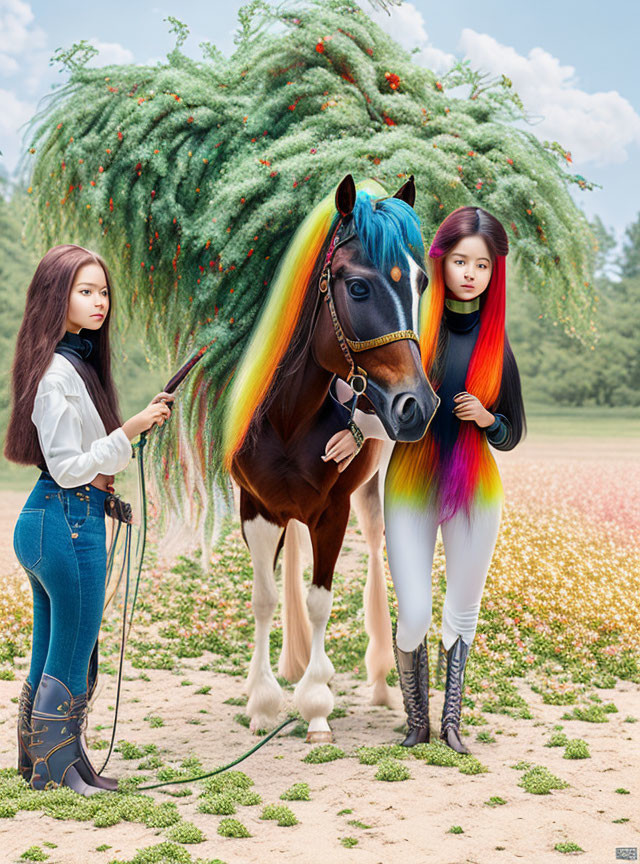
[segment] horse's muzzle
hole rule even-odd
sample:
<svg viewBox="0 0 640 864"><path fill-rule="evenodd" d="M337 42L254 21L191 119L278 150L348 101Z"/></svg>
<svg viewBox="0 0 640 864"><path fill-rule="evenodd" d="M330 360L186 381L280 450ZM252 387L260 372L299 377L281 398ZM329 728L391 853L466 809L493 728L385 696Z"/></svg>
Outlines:
<svg viewBox="0 0 640 864"><path fill-rule="evenodd" d="M367 395L390 438L396 441L403 441L407 442L416 441L423 437L436 410L440 401L424 378L421 385L411 390L393 393L388 393L370 380Z"/></svg>
<svg viewBox="0 0 640 864"><path fill-rule="evenodd" d="M393 400L391 409L392 421L398 432L396 440L415 441L422 437L426 428L425 416L417 399L410 393L403 393L396 396Z"/></svg>

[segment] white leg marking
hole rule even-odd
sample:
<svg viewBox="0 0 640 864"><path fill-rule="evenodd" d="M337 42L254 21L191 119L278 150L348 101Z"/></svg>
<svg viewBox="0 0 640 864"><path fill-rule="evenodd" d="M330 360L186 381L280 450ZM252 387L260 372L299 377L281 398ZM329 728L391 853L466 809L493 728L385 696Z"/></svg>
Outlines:
<svg viewBox="0 0 640 864"><path fill-rule="evenodd" d="M254 519L243 523L243 529L251 554L254 572L252 599L252 604L255 621L255 646L246 683L246 690L249 695L247 711L251 719L250 728L253 732L273 725L283 703L283 696L281 688L271 670L269 650L269 635L273 614L277 605L278 597L273 571L273 563L282 528L259 516Z"/></svg>
<svg viewBox="0 0 640 864"><path fill-rule="evenodd" d="M294 701L303 718L309 723L309 732L331 732L327 719L333 708L334 701L328 683L334 673L334 668L325 651L324 643L326 627L332 607L332 592L313 584L308 591L307 605L312 628L311 657L304 675L296 687Z"/></svg>

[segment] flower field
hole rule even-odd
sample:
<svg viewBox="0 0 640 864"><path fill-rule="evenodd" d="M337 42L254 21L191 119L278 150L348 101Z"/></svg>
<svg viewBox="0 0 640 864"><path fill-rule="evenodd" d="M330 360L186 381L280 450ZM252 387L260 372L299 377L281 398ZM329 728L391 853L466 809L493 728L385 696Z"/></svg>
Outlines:
<svg viewBox="0 0 640 864"><path fill-rule="evenodd" d="M35 794L26 789L13 771L13 723L2 721L12 740L3 745L0 778L0 820L31 820L30 810L68 824L84 844L87 831L107 832L111 825L132 834L119 855L110 835L105 845L92 838L95 861L139 864L259 860L264 842L277 852L280 833L298 832L303 846L310 805L302 802L321 798L335 837L335 860L341 861L370 845L375 863L374 825L380 826L380 837L394 838L400 827L385 833L382 802L400 800L412 783L427 789L445 768L454 781L449 809L482 793L485 808L475 821L461 813L443 823L443 844L461 844L468 835L480 838L486 824L498 825L510 803L516 847L525 854L529 835L518 822L535 813L537 844L548 842L549 860L555 860L563 848L585 847L596 824L576 834L554 827L566 795L568 827L578 798L590 814L598 812L600 843L630 817L615 801L632 785L624 775L628 756L611 751L615 741L635 732L629 706L640 685L640 637L636 604L640 586L640 461L629 458L577 458L566 450L546 459L524 452L499 455L507 500L466 675L462 728L474 756L459 759L437 743L417 747L410 757L395 745L403 712L367 708L362 592L366 570L366 547L355 520L350 523L334 581L334 604L327 635L327 651L335 666L333 726L338 746L307 750L304 724L297 723L245 764L249 773L136 795L138 785L188 777L228 761L230 740L236 755L252 746L241 688L253 648L250 560L237 525L229 524L206 567L198 554L180 557L169 569L159 563L154 525L125 665L124 700L111 770L123 779L121 795L81 801L67 790ZM18 688L28 665L31 593L17 566L4 567L0 586L0 686ZM104 621L101 645L101 694L88 738L98 760L108 743L119 647L121 610L115 606ZM438 542L434 568L434 616L430 633L432 700L440 705L442 685L436 663L445 580L445 556ZM352 796L375 799L381 786L392 788L364 818L364 798L354 819L347 821ZM271 659L275 670L283 636L277 611L271 638ZM331 796L330 775L341 771L342 810ZM592 791L612 769L622 774L607 793ZM265 760L286 759L284 775L269 773ZM196 746L200 735L210 735L219 730L206 750ZM203 859L187 850L199 842L211 857ZM37 847L54 862L75 860ZM421 848L418 826L406 838ZM389 607L395 616L394 592L389 578ZM187 707L176 711L176 693ZM437 710L430 717L437 737ZM281 680L290 700L291 684ZM172 793L175 804L162 799Z"/></svg>

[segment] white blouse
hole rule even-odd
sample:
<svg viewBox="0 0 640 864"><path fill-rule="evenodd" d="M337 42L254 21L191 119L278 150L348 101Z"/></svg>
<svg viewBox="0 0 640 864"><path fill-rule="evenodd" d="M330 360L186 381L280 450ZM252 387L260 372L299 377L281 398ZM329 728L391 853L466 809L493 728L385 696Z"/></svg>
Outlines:
<svg viewBox="0 0 640 864"><path fill-rule="evenodd" d="M121 426L106 436L105 427L81 377L70 361L60 354L54 354L53 359L39 383L36 394L31 419L37 429L39 442L49 472L58 485L64 488L71 488L88 483L99 474L112 475L124 470L130 461L132 450L130 442Z"/></svg>

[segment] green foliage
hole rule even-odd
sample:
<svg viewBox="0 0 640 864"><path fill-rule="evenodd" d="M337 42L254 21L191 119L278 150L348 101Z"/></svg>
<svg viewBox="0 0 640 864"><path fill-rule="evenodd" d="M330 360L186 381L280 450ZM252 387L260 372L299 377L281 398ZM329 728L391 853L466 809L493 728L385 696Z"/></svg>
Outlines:
<svg viewBox="0 0 640 864"><path fill-rule="evenodd" d="M153 66L87 67L89 44L81 43L56 55L71 71L71 83L56 94L33 132L33 218L43 247L63 238L99 248L112 268L128 312L144 322L149 348L177 366L197 347L212 342L196 373L186 381L175 419L155 435L149 444L160 486L202 505L205 521L212 521L211 484L220 471L221 425L231 377L259 315L278 262L297 225L348 171L358 179L374 175L392 191L412 172L418 186L417 210L428 238L444 215L462 204L482 205L503 221L521 265L522 278L553 318L585 334L591 329L593 240L589 226L567 191L570 183L588 184L566 172L566 152L556 144L545 146L517 122L523 119L521 104L507 78L488 80L462 63L440 78L417 63L354 3L249 4L241 14L237 50L227 61L210 43L203 43L204 61L194 61L180 51L188 28L176 19L167 19L178 39L166 62ZM188 430L182 441L197 448L208 466L204 495L177 455L179 429ZM394 90L386 72L399 76ZM200 423L201 408L208 422Z"/></svg>
<svg viewBox="0 0 640 864"><path fill-rule="evenodd" d="M228 837L245 838L251 836L247 828L239 820L230 818L225 818L221 820L217 830L219 835Z"/></svg>
<svg viewBox="0 0 640 864"><path fill-rule="evenodd" d="M451 826L447 833L456 834L460 834L464 833L464 832L461 826L455 825Z"/></svg>
<svg viewBox="0 0 640 864"><path fill-rule="evenodd" d="M127 861L123 861L118 859L108 863L110 864L225 864L219 859L194 859L187 850L173 842L166 841L157 845L136 851L136 853L133 858Z"/></svg>
<svg viewBox="0 0 640 864"><path fill-rule="evenodd" d="M278 825L284 827L289 827L298 823L297 818L290 808L285 805L280 805L272 804L264 807L260 818L264 820L276 820Z"/></svg>
<svg viewBox="0 0 640 864"><path fill-rule="evenodd" d="M206 814L219 815L233 815L236 811L234 800L234 796L228 793L221 793L219 794L203 796L198 803L198 811Z"/></svg>
<svg viewBox="0 0 640 864"><path fill-rule="evenodd" d="M630 791L622 787L618 787L615 791L617 794L621 794L626 795L630 794Z"/></svg>
<svg viewBox="0 0 640 864"><path fill-rule="evenodd" d="M170 841L186 844L193 844L203 842L206 838L201 830L194 823L186 821L181 821L176 824L167 832L167 836Z"/></svg>
<svg viewBox="0 0 640 864"><path fill-rule="evenodd" d="M575 707L572 712L565 713L562 717L563 720L580 720L585 722L600 723L608 722L607 714L618 712L614 705L613 711L605 706L595 704L587 707Z"/></svg>
<svg viewBox="0 0 640 864"><path fill-rule="evenodd" d="M30 847L21 854L20 857L21 860L34 861L46 861L49 857L40 847L35 845Z"/></svg>
<svg viewBox="0 0 640 864"><path fill-rule="evenodd" d="M310 800L310 792L309 785L304 782L299 782L294 784L279 796L281 800L288 800L292 801L297 800L307 801Z"/></svg>
<svg viewBox="0 0 640 864"><path fill-rule="evenodd" d="M622 258L621 268L625 278L618 280L603 272L595 280L595 308L593 319L598 336L592 344L584 344L558 326L554 318L546 314L540 315L538 302L521 283L518 269L511 268L508 278L507 327L522 378L525 401L539 403L571 406L632 407L640 405L640 347L636 338L640 322L640 274L633 274L629 262L640 257L640 235L633 234L638 247L628 246ZM594 226L601 246L610 251L615 239L596 222ZM610 254L607 261L610 270L615 260Z"/></svg>
<svg viewBox="0 0 640 864"><path fill-rule="evenodd" d="M206 793L219 793L231 790L240 789L248 789L254 785L254 781L241 771L232 771L227 771L206 779L203 784Z"/></svg>
<svg viewBox="0 0 640 864"><path fill-rule="evenodd" d="M351 826L359 828L363 830L369 830L372 826L362 822L358 820L352 819L354 820L348 820L347 824Z"/></svg>
<svg viewBox="0 0 640 864"><path fill-rule="evenodd" d="M534 766L525 771L518 785L525 789L529 793L538 795L549 794L553 790L567 788L569 784L551 773L545 766Z"/></svg>
<svg viewBox="0 0 640 864"><path fill-rule="evenodd" d="M569 741L568 740L563 758L568 759L581 759L590 758L590 754L587 743L581 739L573 739Z"/></svg>
<svg viewBox="0 0 640 864"><path fill-rule="evenodd" d="M370 765L377 764L386 759L392 758L399 759L407 759L410 755L409 749L397 744L392 745L364 746L357 749L356 753L358 757L360 764Z"/></svg>
<svg viewBox="0 0 640 864"><path fill-rule="evenodd" d="M565 733L561 732L554 732L548 742L544 743L546 747L557 747L566 746L568 742L568 739Z"/></svg>
<svg viewBox="0 0 640 864"><path fill-rule="evenodd" d="M555 844L554 849L562 853L567 853L582 852L584 851L577 843L570 841L565 842L560 842Z"/></svg>
<svg viewBox="0 0 640 864"><path fill-rule="evenodd" d="M379 764L378 770L375 775L375 779L390 782L403 781L411 778L411 774L407 765L393 758L385 758Z"/></svg>
<svg viewBox="0 0 640 864"><path fill-rule="evenodd" d="M316 764L325 763L346 757L344 751L335 745L331 744L323 744L312 748L305 756L302 761L309 764Z"/></svg>
<svg viewBox="0 0 640 864"><path fill-rule="evenodd" d="M339 839L342 846L346 848L350 848L354 847L359 844L357 838L349 837L344 837Z"/></svg>
<svg viewBox="0 0 640 864"><path fill-rule="evenodd" d="M507 803L506 800L499 796L491 796L485 803L489 806L493 807L498 806L504 805Z"/></svg>
<svg viewBox="0 0 640 864"><path fill-rule="evenodd" d="M624 279L637 279L640 275L640 213L635 222L626 228L623 249L623 256L621 264L621 273Z"/></svg>
<svg viewBox="0 0 640 864"><path fill-rule="evenodd" d="M461 757L458 767L459 772L464 774L471 775L483 773L488 773L488 768L481 763L477 758L471 755L467 755Z"/></svg>
<svg viewBox="0 0 640 864"><path fill-rule="evenodd" d="M125 740L119 740L114 747L115 752L120 753L123 759L128 760L138 759L145 755L144 750L133 743Z"/></svg>

